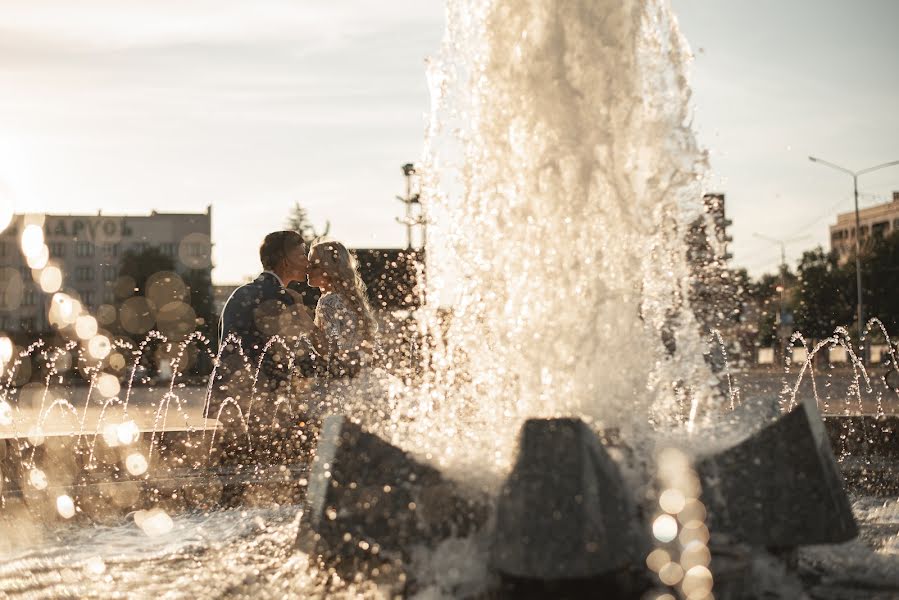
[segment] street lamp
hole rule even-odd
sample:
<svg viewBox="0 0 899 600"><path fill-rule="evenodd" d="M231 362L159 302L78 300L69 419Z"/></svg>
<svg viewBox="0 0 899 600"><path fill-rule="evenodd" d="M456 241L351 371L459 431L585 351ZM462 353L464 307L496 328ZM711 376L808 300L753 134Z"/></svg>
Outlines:
<svg viewBox="0 0 899 600"><path fill-rule="evenodd" d="M858 199L858 176L891 166L899 165L899 160L878 165L857 171L853 171L822 159L809 156L810 161L821 164L848 174L853 177L854 191L855 221L855 251L856 273L857 297L858 343L861 344L864 328L864 316L862 296L862 282L860 252L860 238L861 232ZM868 354L864 351L863 358Z"/></svg>

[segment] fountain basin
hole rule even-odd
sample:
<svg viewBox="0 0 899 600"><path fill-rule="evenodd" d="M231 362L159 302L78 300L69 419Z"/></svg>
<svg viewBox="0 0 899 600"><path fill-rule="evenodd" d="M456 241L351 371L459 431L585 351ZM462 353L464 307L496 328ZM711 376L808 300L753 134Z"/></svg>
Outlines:
<svg viewBox="0 0 899 600"><path fill-rule="evenodd" d="M176 510L243 504L250 505L296 504L303 498L307 472L309 427L304 423L284 420L248 427L240 423L204 418L202 406L187 406L164 417L152 407L136 405L126 411L120 406L110 406L103 410L89 409L80 414L55 413L40 419L35 408L17 411L15 421L0 428L0 498L4 507L21 504L48 522L85 517L93 521L111 522L132 511L153 506ZM56 504L60 497L72 498L75 515L57 515Z"/></svg>

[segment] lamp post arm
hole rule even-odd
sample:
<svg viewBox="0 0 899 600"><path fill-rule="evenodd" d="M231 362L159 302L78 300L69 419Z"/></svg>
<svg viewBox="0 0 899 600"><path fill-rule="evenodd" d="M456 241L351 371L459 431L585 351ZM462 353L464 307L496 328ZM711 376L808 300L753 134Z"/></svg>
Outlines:
<svg viewBox="0 0 899 600"><path fill-rule="evenodd" d="M864 169L858 172L857 174L860 175L872 172L887 167L899 165L899 160L893 161L886 163L881 164L876 166Z"/></svg>
<svg viewBox="0 0 899 600"><path fill-rule="evenodd" d="M856 173L850 170L825 160L811 156L808 156L810 161L824 165L848 174L853 177L857 175Z"/></svg>

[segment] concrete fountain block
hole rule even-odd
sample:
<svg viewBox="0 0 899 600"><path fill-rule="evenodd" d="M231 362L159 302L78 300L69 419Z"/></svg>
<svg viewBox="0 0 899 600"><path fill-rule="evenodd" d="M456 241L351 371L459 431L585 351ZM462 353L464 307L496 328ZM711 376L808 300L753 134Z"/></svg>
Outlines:
<svg viewBox="0 0 899 600"><path fill-rule="evenodd" d="M529 419L521 429L518 460L503 487L497 503L496 525L491 548L491 566L506 577L556 581L593 579L619 572L635 565L641 567L649 549L648 530L638 515L637 504L631 497L617 465L602 446L596 434L580 419Z"/></svg>
<svg viewBox="0 0 899 600"><path fill-rule="evenodd" d="M789 548L801 545L844 542L857 536L858 530L824 424L813 400L806 400L785 415L730 448L699 459L695 467L702 482L704 500L708 510L708 525L711 530L726 533L745 543L772 548Z"/></svg>
<svg viewBox="0 0 899 600"><path fill-rule="evenodd" d="M307 507L301 519L298 544L301 549L331 559L359 558L359 554L377 554L384 560L400 557L414 544L439 540L455 535L466 535L486 522L486 500L478 494L444 478L438 470L416 460L403 450L366 431L342 416L330 416L323 422L309 478L306 500Z"/></svg>

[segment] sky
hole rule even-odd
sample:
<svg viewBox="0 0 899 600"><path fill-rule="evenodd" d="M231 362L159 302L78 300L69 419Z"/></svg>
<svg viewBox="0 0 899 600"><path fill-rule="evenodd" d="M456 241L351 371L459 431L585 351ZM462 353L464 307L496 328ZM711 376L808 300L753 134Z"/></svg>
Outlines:
<svg viewBox="0 0 899 600"><path fill-rule="evenodd" d="M403 211L395 196L403 192L402 164L420 157L428 100L424 60L438 51L444 25L443 3L433 0L298 2L294 0L145 0L0 0L0 193L12 199L18 212L146 214L150 212L200 212L213 205L214 279L217 283L239 282L258 272L257 246L265 233L283 227L293 202L301 202L319 227L330 221L332 235L356 247L403 246L405 231L394 219ZM804 2L675 0L671 3L694 55L690 76L698 140L711 156L706 191L726 192L735 263L756 275L777 268L780 246L755 235L787 240L787 260L793 264L803 250L828 241L827 224L852 206L851 178L808 162L810 153L855 170L899 158L899 34L899 2L817 0ZM862 207L887 200L899 186L899 167L865 176L860 183Z"/></svg>

